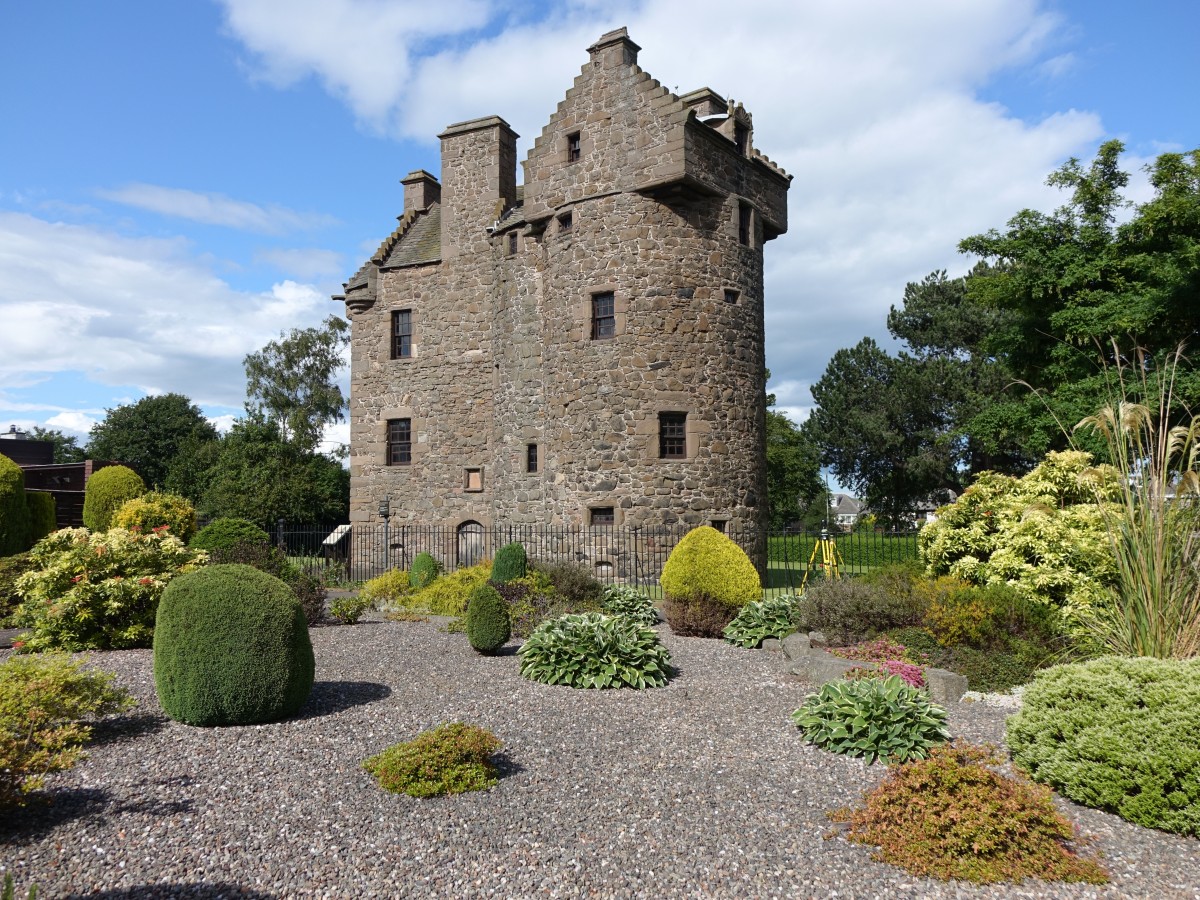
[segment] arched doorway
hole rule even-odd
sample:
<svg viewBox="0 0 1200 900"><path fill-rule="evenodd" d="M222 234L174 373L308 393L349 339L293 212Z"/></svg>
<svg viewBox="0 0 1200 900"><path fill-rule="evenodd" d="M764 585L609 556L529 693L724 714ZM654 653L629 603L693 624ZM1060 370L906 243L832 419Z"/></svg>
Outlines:
<svg viewBox="0 0 1200 900"><path fill-rule="evenodd" d="M472 566L481 560L485 554L485 540L484 527L477 521L466 521L458 526L457 530L456 551L456 564L459 568Z"/></svg>

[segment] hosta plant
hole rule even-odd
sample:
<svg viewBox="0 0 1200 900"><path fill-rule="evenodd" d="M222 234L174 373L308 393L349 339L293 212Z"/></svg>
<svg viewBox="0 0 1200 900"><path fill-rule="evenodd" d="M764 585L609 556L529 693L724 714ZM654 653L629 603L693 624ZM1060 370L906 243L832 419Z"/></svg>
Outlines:
<svg viewBox="0 0 1200 900"><path fill-rule="evenodd" d="M606 587L602 596L602 605L605 612L611 615L623 615L649 627L658 624L658 616L648 595L642 591L628 585L611 585Z"/></svg>
<svg viewBox="0 0 1200 900"><path fill-rule="evenodd" d="M931 748L949 740L945 710L931 702L924 693L906 684L898 677L892 676L885 679L842 680L826 683L819 692L808 696L803 706L792 714L792 720L803 732L808 741L831 752L864 758L869 765L877 759L899 762L926 757Z"/></svg>
<svg viewBox="0 0 1200 900"><path fill-rule="evenodd" d="M723 635L726 641L745 648L756 648L767 638L783 638L797 630L797 598L793 595L781 595L777 597L748 603L724 630Z"/></svg>
<svg viewBox="0 0 1200 900"><path fill-rule="evenodd" d="M421 798L490 788L497 782L497 773L491 758L503 745L489 730L476 726L457 722L444 724L422 733L412 740L395 745L364 761L363 767L374 776L385 790Z"/></svg>
<svg viewBox="0 0 1200 900"><path fill-rule="evenodd" d="M178 575L195 570L208 561L206 552L187 548L182 541L164 529L140 534L116 528L99 534L83 529L62 529L44 538L30 553L37 569L22 576L16 585L24 600L13 616L17 626L31 629L24 650L62 649L72 651L150 647L159 600L167 584Z"/></svg>
<svg viewBox="0 0 1200 900"><path fill-rule="evenodd" d="M1050 791L1023 778L1011 778L995 770L1004 760L993 748L951 745L931 748L928 758L893 767L883 781L866 795L864 808L836 810L829 817L847 824L851 841L877 846L876 859L901 867L917 876L985 883L1018 882L1028 879L1104 884L1108 879L1100 863L1076 853L1071 844L1076 837L1073 825L1055 809Z"/></svg>
<svg viewBox="0 0 1200 900"><path fill-rule="evenodd" d="M560 684L582 688L634 687L639 689L666 685L670 671L670 657L654 629L623 616L609 616L598 612L564 616L544 623L533 632L518 651L521 661L521 673L532 680L548 684Z"/></svg>

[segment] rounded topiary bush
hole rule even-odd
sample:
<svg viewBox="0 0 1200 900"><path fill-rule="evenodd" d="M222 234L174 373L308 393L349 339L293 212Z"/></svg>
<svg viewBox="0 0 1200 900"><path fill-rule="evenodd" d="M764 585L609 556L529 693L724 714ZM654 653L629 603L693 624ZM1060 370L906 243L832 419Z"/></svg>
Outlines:
<svg viewBox="0 0 1200 900"><path fill-rule="evenodd" d="M56 500L50 492L29 490L25 493L26 502L29 512L30 531L29 546L34 545L44 537L57 529L56 511Z"/></svg>
<svg viewBox="0 0 1200 900"><path fill-rule="evenodd" d="M188 543L190 547L210 551L220 549L229 549L240 544L266 544L270 542L268 534L249 520L231 517L223 517L214 520L195 534Z"/></svg>
<svg viewBox="0 0 1200 900"><path fill-rule="evenodd" d="M762 599L762 588L758 573L749 558L739 546L727 537L709 526L701 526L689 532L675 547L664 566L660 580L664 595L663 612L668 622L677 634L711 637L720 637L723 630L746 604Z"/></svg>
<svg viewBox="0 0 1200 900"><path fill-rule="evenodd" d="M315 662L304 613L292 590L283 582L246 564L225 564L206 567L170 582L158 607L153 647L155 681L160 704L170 717L190 725L243 725L274 721L294 715L308 698L314 680Z"/></svg>
<svg viewBox="0 0 1200 900"><path fill-rule="evenodd" d="M1113 813L1137 824L1190 836L1200 835L1200 660L1179 661L1144 658L1107 657L1080 663L1058 666L1038 672L1024 692L1022 709L1008 720L1007 739L1015 764L1039 781L1081 804Z"/></svg>
<svg viewBox="0 0 1200 900"><path fill-rule="evenodd" d="M28 549L29 545L30 522L29 511L26 500L24 471L6 456L0 454L0 557L13 555Z"/></svg>
<svg viewBox="0 0 1200 900"><path fill-rule="evenodd" d="M526 552L522 544L517 541L503 546L499 549L493 562L490 580L499 584L507 583L526 576L527 561Z"/></svg>
<svg viewBox="0 0 1200 900"><path fill-rule="evenodd" d="M103 468L91 475L86 484L83 512L84 525L92 532L106 532L111 526L114 515L126 501L145 494L147 489L141 477L129 467L117 465Z"/></svg>
<svg viewBox="0 0 1200 900"><path fill-rule="evenodd" d="M473 649L484 654L493 654L508 641L511 635L511 625L507 605L496 589L489 584L483 584L473 590L468 601L466 613L466 632L469 642Z"/></svg>
<svg viewBox="0 0 1200 900"><path fill-rule="evenodd" d="M437 560L430 553L423 551L415 556L408 574L409 586L414 589L422 589L429 586L438 576L441 571L441 567Z"/></svg>
<svg viewBox="0 0 1200 900"><path fill-rule="evenodd" d="M196 515L194 506L186 498L172 493L152 491L127 501L117 510L111 521L112 527L122 527L132 531L147 532L165 528L172 534L186 542L193 536L196 530Z"/></svg>

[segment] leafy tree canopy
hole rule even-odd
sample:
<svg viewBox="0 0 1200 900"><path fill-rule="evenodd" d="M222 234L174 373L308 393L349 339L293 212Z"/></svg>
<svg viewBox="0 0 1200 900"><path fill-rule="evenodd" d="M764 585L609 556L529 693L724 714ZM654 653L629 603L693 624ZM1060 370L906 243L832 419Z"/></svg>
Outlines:
<svg viewBox="0 0 1200 900"><path fill-rule="evenodd" d="M244 361L247 378L247 410L251 415L274 423L285 440L295 442L302 450L311 451L318 445L325 425L344 420L345 399L334 377L344 364L342 351L349 341L349 325L343 320L331 314L320 327L293 329L257 352L248 355Z"/></svg>
<svg viewBox="0 0 1200 900"><path fill-rule="evenodd" d="M820 477L819 449L805 430L795 424L783 413L772 408L776 401L775 394L767 394L766 422L767 493L770 527L774 530L780 530L798 519L804 506L824 487Z"/></svg>
<svg viewBox="0 0 1200 900"><path fill-rule="evenodd" d="M106 418L92 428L86 452L92 459L117 461L137 471L150 486L164 487L169 468L181 447L190 442L216 440L217 432L200 411L186 396L170 393L146 397L134 403L107 410Z"/></svg>
<svg viewBox="0 0 1200 900"><path fill-rule="evenodd" d="M79 446L76 438L56 429L47 429L36 425L30 433L30 438L35 440L52 442L54 446L53 462L57 464L81 462L87 458L85 450Z"/></svg>

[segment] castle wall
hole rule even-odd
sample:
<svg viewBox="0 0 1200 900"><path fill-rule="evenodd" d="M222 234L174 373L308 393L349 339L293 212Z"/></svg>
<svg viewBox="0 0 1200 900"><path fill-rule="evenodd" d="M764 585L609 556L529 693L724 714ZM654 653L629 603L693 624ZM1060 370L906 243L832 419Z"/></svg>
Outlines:
<svg viewBox="0 0 1200 900"><path fill-rule="evenodd" d="M344 300L352 314L351 430L352 522L378 522L378 504L388 499L393 526L495 524L586 527L594 510L612 508L616 527L728 523L737 530L761 528L765 518L765 381L762 243L786 228L786 176L762 160L742 157L725 136L691 131L705 128L689 107L635 66L637 48L621 31L604 37L526 159L523 205L516 202L514 133L497 116L452 126L442 134L442 184L412 183L400 227L348 286ZM440 222L440 253L431 258L390 254L421 221ZM686 414L686 459L660 459L659 434L661 413ZM387 465L387 419L412 420L412 463ZM412 311L412 357L391 359L391 316L396 310ZM592 335L592 297L612 293L616 327L611 339ZM753 208L748 241L739 234L740 210ZM570 158L570 136L579 132L579 158ZM528 471L530 444L536 445L537 471Z"/></svg>

